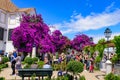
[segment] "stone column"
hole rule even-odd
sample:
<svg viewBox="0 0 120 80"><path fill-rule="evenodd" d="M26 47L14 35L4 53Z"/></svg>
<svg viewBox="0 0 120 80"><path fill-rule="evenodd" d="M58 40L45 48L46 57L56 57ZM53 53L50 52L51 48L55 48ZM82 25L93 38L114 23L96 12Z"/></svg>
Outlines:
<svg viewBox="0 0 120 80"><path fill-rule="evenodd" d="M109 60L107 60L106 63L106 74L108 74L112 72L112 62Z"/></svg>

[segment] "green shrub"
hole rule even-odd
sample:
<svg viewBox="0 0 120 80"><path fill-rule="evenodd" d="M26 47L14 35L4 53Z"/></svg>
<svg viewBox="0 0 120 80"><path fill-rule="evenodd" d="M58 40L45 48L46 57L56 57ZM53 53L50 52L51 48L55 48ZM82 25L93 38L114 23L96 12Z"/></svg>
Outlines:
<svg viewBox="0 0 120 80"><path fill-rule="evenodd" d="M118 59L117 55L116 55L112 57L111 61L112 63L116 63L118 60Z"/></svg>
<svg viewBox="0 0 120 80"><path fill-rule="evenodd" d="M86 80L85 77L86 76L80 76L79 80Z"/></svg>
<svg viewBox="0 0 120 80"><path fill-rule="evenodd" d="M69 74L66 74L63 76L67 77L68 80L73 80L73 76Z"/></svg>
<svg viewBox="0 0 120 80"><path fill-rule="evenodd" d="M101 59L100 55L99 57L98 55L95 59L95 63L100 63Z"/></svg>
<svg viewBox="0 0 120 80"><path fill-rule="evenodd" d="M60 76L55 79L53 80L69 80L68 77L64 76ZM49 80L48 78L47 80Z"/></svg>
<svg viewBox="0 0 120 80"><path fill-rule="evenodd" d="M52 66L53 70L58 71L56 70L61 70L60 64L53 64Z"/></svg>
<svg viewBox="0 0 120 80"><path fill-rule="evenodd" d="M63 61L60 65L60 69L63 71L67 70L66 69L66 61Z"/></svg>
<svg viewBox="0 0 120 80"><path fill-rule="evenodd" d="M2 57L2 63L5 63L9 61L9 58L7 57Z"/></svg>
<svg viewBox="0 0 120 80"><path fill-rule="evenodd" d="M2 71L2 67L0 65L0 73Z"/></svg>
<svg viewBox="0 0 120 80"><path fill-rule="evenodd" d="M70 61L67 65L67 71L73 72L73 74L77 73L81 73L83 70L83 64L81 62L75 61Z"/></svg>
<svg viewBox="0 0 120 80"><path fill-rule="evenodd" d="M38 68L43 68L44 62L45 61L40 61L36 64L38 64Z"/></svg>
<svg viewBox="0 0 120 80"><path fill-rule="evenodd" d="M24 69L28 69L32 66L28 64L24 66Z"/></svg>
<svg viewBox="0 0 120 80"><path fill-rule="evenodd" d="M4 77L0 77L0 80L5 80L5 78Z"/></svg>
<svg viewBox="0 0 120 80"><path fill-rule="evenodd" d="M0 64L1 68L7 68L8 66L8 64L1 64L1 66Z"/></svg>
<svg viewBox="0 0 120 80"><path fill-rule="evenodd" d="M30 57L26 57L25 59L25 63L30 64L34 63L33 62L33 59Z"/></svg>
<svg viewBox="0 0 120 80"><path fill-rule="evenodd" d="M21 64L24 65L26 64L25 61L22 61Z"/></svg>
<svg viewBox="0 0 120 80"><path fill-rule="evenodd" d="M106 75L104 79L107 80L120 80L120 77L113 74L114 73L108 73L110 74Z"/></svg>
<svg viewBox="0 0 120 80"><path fill-rule="evenodd" d="M33 62L38 62L38 57L31 58L33 59Z"/></svg>

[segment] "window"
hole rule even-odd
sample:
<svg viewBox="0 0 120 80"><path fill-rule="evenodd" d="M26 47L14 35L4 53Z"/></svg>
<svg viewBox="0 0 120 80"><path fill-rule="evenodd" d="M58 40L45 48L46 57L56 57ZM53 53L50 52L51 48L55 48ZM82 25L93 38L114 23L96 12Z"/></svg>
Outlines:
<svg viewBox="0 0 120 80"><path fill-rule="evenodd" d="M0 40L3 40L4 32L4 28L1 28L0 26Z"/></svg>
<svg viewBox="0 0 120 80"><path fill-rule="evenodd" d="M10 22L8 22L12 25L16 24L15 15L10 15Z"/></svg>
<svg viewBox="0 0 120 80"><path fill-rule="evenodd" d="M11 41L11 37L13 29L9 29L8 37L8 41Z"/></svg>

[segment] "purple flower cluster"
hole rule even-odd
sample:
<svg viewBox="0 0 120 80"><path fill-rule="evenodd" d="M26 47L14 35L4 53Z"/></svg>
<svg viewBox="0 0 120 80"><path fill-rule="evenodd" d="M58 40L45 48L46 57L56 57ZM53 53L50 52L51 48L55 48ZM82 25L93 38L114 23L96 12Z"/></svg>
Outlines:
<svg viewBox="0 0 120 80"><path fill-rule="evenodd" d="M50 35L47 33L50 31L48 26L44 23L41 17L41 15L35 15L37 16L33 15L34 16L27 15L23 15L22 18L20 25L21 26L19 26L13 30L11 40L12 38L13 44L18 50L18 51L27 52L31 52L32 50L33 45L34 45L38 48L40 44L47 42L48 41L43 42L44 40L49 40L49 36L47 39L45 38ZM44 45L46 45L45 43Z"/></svg>
<svg viewBox="0 0 120 80"><path fill-rule="evenodd" d="M79 35L75 35L77 36L71 41L71 44L72 48L73 48L78 51L81 51L85 46L89 45L93 45L93 42L91 42L89 37L87 35L83 34Z"/></svg>
<svg viewBox="0 0 120 80"><path fill-rule="evenodd" d="M58 52L62 52L66 50L72 46L75 49L79 51L80 50L84 47L84 46L93 44L94 43L90 42L90 38L87 36L83 34L82 35L78 35L71 41L65 36L63 36L61 32L59 30L55 30L52 34L49 34L50 30L48 26L44 23L42 17L41 19L41 15L31 15L33 16L27 15L23 15L22 18L20 25L21 26L19 26L13 30L11 38L13 42L14 47L15 47L19 50L17 51L26 52L32 52L33 45L34 47L35 45L37 49L40 50L40 53L45 53L49 52L53 53Z"/></svg>
<svg viewBox="0 0 120 80"><path fill-rule="evenodd" d="M55 30L52 34L51 36L52 38L51 37L52 42L55 47L55 51L57 52L61 52L66 49L66 48L70 46L70 41L67 37L62 35L62 34L59 30Z"/></svg>

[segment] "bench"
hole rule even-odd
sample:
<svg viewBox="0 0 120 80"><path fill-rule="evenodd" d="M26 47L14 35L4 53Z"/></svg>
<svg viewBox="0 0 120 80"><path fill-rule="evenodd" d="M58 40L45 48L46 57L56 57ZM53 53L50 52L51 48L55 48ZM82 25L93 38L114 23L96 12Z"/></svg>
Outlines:
<svg viewBox="0 0 120 80"><path fill-rule="evenodd" d="M51 79L52 74L53 70L54 69L19 69L18 72L18 76L22 77L22 80L24 80L24 77L29 77L33 76L34 73L36 76L37 77L39 77L39 79L40 80L40 76L41 78L42 76L42 80L44 79L44 76L47 76Z"/></svg>

